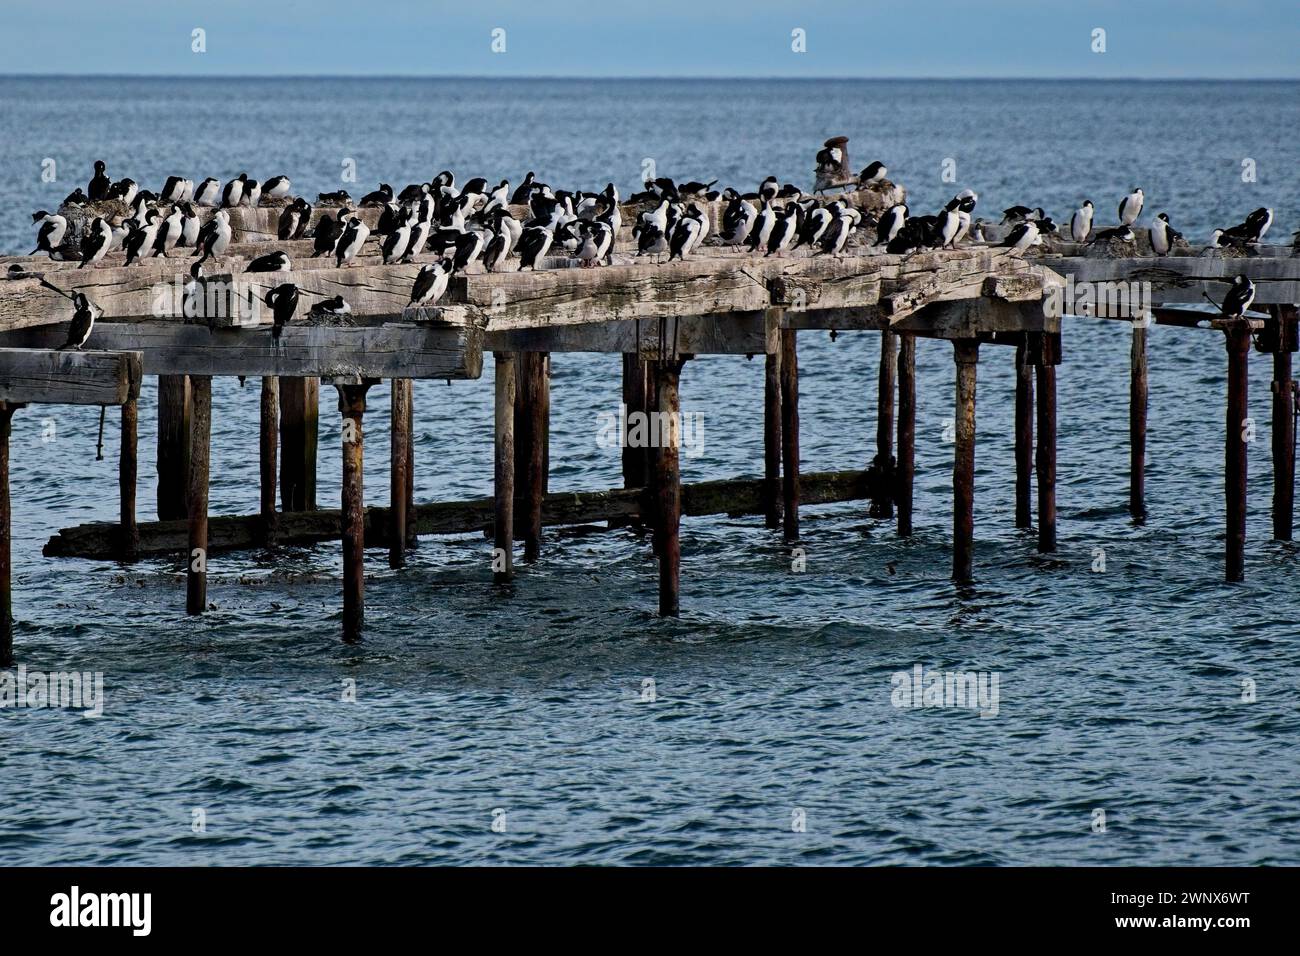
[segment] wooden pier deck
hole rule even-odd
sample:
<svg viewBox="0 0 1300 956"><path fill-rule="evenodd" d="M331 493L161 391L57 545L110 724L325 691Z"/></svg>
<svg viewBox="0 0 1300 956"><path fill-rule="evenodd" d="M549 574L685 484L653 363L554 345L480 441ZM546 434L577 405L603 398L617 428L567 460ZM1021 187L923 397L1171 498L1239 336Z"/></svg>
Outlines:
<svg viewBox="0 0 1300 956"><path fill-rule="evenodd" d="M0 519L0 665L11 659L9 591L8 422L23 404L79 402L123 407L120 522L65 529L45 546L46 555L126 561L164 553L187 553L187 611L203 613L209 560L224 550L342 539L344 554L344 639L357 641L363 632L365 549L386 548L390 565L400 566L415 535L491 530L494 542L484 556L498 582L511 579L518 535L527 560L537 560L543 528L557 524L636 521L650 528L660 567L660 610L674 615L680 603L678 526L682 515L755 514L797 543L801 506L866 499L875 518L895 518L899 535L911 534L917 337L951 341L954 359L953 579L972 580L977 374L982 348L1003 345L1016 368L1017 523L1028 528L1036 510L1040 551L1056 549L1056 366L1067 359L1061 314L1080 315L1078 289L1088 290L1097 319L1120 322L1132 336L1130 391L1131 513L1143 518L1147 384L1146 330L1150 322L1211 329L1223 335L1229 372L1225 435L1226 577L1244 576L1246 365L1251 346L1274 357L1274 535L1289 541L1292 531L1295 399L1290 357L1297 347L1300 260L1290 248L1268 247L1243 257L1197 248L1173 256L1125 255L1052 239L1022 258L985 243L894 256L855 244L842 256L763 256L707 244L683 262L639 260L625 224L608 266L576 269L576 261L552 255L539 271L457 274L436 307L407 308L412 281L427 255L409 264L381 265L375 242L349 267L311 257L311 240L274 240L274 209L245 210L229 254L205 265L204 281L223 296L217 316L192 318L179 314L181 283L192 260L181 255L125 266L116 252L94 269L44 257L0 257ZM567 352L622 353L625 374L611 401L661 417L670 436L660 447L623 449L624 487L558 496L547 492L550 357ZM852 472L800 475L797 333L812 329L880 332L877 433L868 468ZM679 378L692 355L764 355L764 466L764 479L681 484L678 460ZM486 353L495 365L495 497L481 501L414 503L411 379L479 379ZM257 515L207 519L212 376L261 378L261 501ZM380 379L393 379L390 507L364 509L361 482L367 390ZM160 376L158 521L136 521L135 414L141 374ZM336 386L343 431L340 509L318 509L315 486L317 402L320 381ZM1221 295L1233 275L1249 275L1258 288L1253 313L1234 319L1187 307ZM72 291L83 292L103 310L85 352L54 351L67 337ZM283 329L274 329L269 309L247 307L285 281L298 286L305 304ZM276 248L290 253L292 272L245 274L248 260ZM352 306L347 319L307 317L312 303L339 294Z"/></svg>

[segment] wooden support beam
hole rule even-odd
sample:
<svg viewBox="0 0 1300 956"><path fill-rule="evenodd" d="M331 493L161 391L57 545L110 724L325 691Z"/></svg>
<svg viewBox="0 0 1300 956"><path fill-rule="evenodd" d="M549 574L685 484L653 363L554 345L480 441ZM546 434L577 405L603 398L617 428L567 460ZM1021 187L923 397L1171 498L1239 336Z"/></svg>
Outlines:
<svg viewBox="0 0 1300 956"><path fill-rule="evenodd" d="M1274 485L1272 515L1274 540L1289 541L1293 540L1296 452L1297 383L1292 376L1292 353L1300 343L1299 339L1297 307L1293 305L1279 305L1272 308L1274 372L1272 386L1272 452Z"/></svg>
<svg viewBox="0 0 1300 956"><path fill-rule="evenodd" d="M879 519L891 519L893 515L892 492L895 486L896 461L893 452L894 428L895 424L894 405L897 376L897 334L884 329L881 333L877 405L876 453L871 466L878 478L876 484L877 492L869 511L871 517Z"/></svg>
<svg viewBox="0 0 1300 956"><path fill-rule="evenodd" d="M524 540L524 561L531 563L539 559L542 536L542 505L547 483L550 399L549 382L549 354L542 352L519 352L515 411L516 451L516 491L524 511L521 523Z"/></svg>
<svg viewBox="0 0 1300 956"><path fill-rule="evenodd" d="M404 491L407 522L404 545L408 552L418 547L414 494L415 458L416 435L415 431L414 380L407 379L408 384L407 405L407 431L408 435L407 448L406 484Z"/></svg>
<svg viewBox="0 0 1300 956"><path fill-rule="evenodd" d="M543 506L543 522L546 527L649 520L651 494L646 489L613 489L596 491L547 493ZM729 515L762 515L764 511L762 479L726 479L682 485L682 516ZM420 503L410 512L419 535L454 535L470 533L491 533L494 523L495 499L489 497L467 501ZM116 554L116 524L96 522L62 530L47 541L44 556L112 560ZM866 471L854 470L801 475L801 503L806 506L868 499L869 491ZM338 508L324 508L309 512L297 512L281 515L278 541L284 545L308 545L341 540L341 514ZM261 547L261 518L259 514L212 516L209 526L209 554ZM188 540L186 520L140 523L140 556L184 555ZM390 525L388 508L374 507L365 510L365 539L369 546L386 548Z"/></svg>
<svg viewBox="0 0 1300 956"><path fill-rule="evenodd" d="M158 378L157 488L156 499L158 520L165 521L184 519L188 512L187 496L189 465L191 414L192 407L189 378L184 375L164 375Z"/></svg>
<svg viewBox="0 0 1300 956"><path fill-rule="evenodd" d="M393 379L390 384L390 497L389 567L395 569L405 566L408 529L408 504L411 482L410 476L412 432L412 379Z"/></svg>
<svg viewBox="0 0 1300 956"><path fill-rule="evenodd" d="M0 401L12 404L37 403L66 404L120 405L139 393L143 357L137 352L86 351L46 349L0 348Z"/></svg>
<svg viewBox="0 0 1300 956"><path fill-rule="evenodd" d="M961 584L972 580L973 518L976 406L976 378L979 344L977 339L954 339L954 354L956 367L955 444L953 483L954 495L953 530L953 580Z"/></svg>
<svg viewBox="0 0 1300 956"><path fill-rule="evenodd" d="M119 520L121 560L128 562L135 560L139 542L137 522L138 440L138 400L133 397L124 402L121 409L121 430L119 456Z"/></svg>
<svg viewBox="0 0 1300 956"><path fill-rule="evenodd" d="M679 383L683 360L655 360L656 409L665 417L667 428L654 459L656 472L654 487L656 506L655 530L659 540L659 612L661 616L678 616L680 612L680 528L681 506L680 455L681 433Z"/></svg>
<svg viewBox="0 0 1300 956"><path fill-rule="evenodd" d="M358 383L336 383L340 413L342 417L341 438L342 466L341 515L343 554L343 640L348 643L361 642L364 627L364 591L365 585L364 562L365 531L364 490L364 439L363 420L366 409L366 394L372 382L364 381Z"/></svg>
<svg viewBox="0 0 1300 956"><path fill-rule="evenodd" d="M781 350L765 355L764 397L764 515L766 528L775 529L782 525L782 492L781 481L782 433Z"/></svg>
<svg viewBox="0 0 1300 956"><path fill-rule="evenodd" d="M1230 582L1244 581L1244 552L1246 527L1247 463L1246 420L1248 416L1248 358L1250 347L1250 330L1247 320L1239 319L1224 324L1225 340L1228 357L1226 428L1225 433L1225 489L1227 520L1225 540L1225 579Z"/></svg>
<svg viewBox="0 0 1300 956"><path fill-rule="evenodd" d="M1034 369L1027 360L1027 343L1023 334L1016 350L1015 429L1016 486L1015 491L1015 522L1018 529L1029 529L1032 525L1031 497L1033 452L1034 380Z"/></svg>
<svg viewBox="0 0 1300 956"><path fill-rule="evenodd" d="M260 513L263 524L264 541L269 546L274 544L278 515L276 506L279 423L279 379L274 376L262 376L260 384L259 448Z"/></svg>
<svg viewBox="0 0 1300 956"><path fill-rule="evenodd" d="M186 610L191 616L203 613L207 607L208 519L211 414L211 377L194 375L191 379L191 416L187 503L188 519L187 582Z"/></svg>
<svg viewBox="0 0 1300 956"><path fill-rule="evenodd" d="M310 511L316 508L316 482L318 439L319 394L320 380L314 377L280 378L281 415L280 420L280 476L282 512Z"/></svg>
<svg viewBox="0 0 1300 956"><path fill-rule="evenodd" d="M285 326L277 339L269 326L211 328L202 324L187 324L175 319L150 319L139 321L100 320L95 324L90 343L97 349L141 352L144 373L154 375L182 374L301 377L434 378L444 380L474 379L481 374L481 331L473 325L390 323L375 325L322 325L295 322ZM66 339L67 322L11 333L3 343L28 349L54 349ZM90 352L65 352L58 355L88 357L106 353Z"/></svg>
<svg viewBox="0 0 1300 956"><path fill-rule="evenodd" d="M897 476L894 497L897 508L897 533L902 536L910 536L913 532L913 508L915 465L916 389L915 359L916 355L916 336L910 333L902 333L899 337L900 341L897 373L898 395L897 442Z"/></svg>
<svg viewBox="0 0 1300 956"><path fill-rule="evenodd" d="M1133 321L1130 362L1130 419L1129 426L1130 448L1130 481L1129 510L1134 522L1142 523L1146 517L1145 494L1145 469L1149 397L1147 343L1150 318L1144 317Z"/></svg>
<svg viewBox="0 0 1300 956"><path fill-rule="evenodd" d="M495 352L494 356L495 364L495 458L494 494L495 502L493 569L494 582L500 584L509 583L513 574L513 545L515 482L515 438L514 413L517 384L517 352Z"/></svg>
<svg viewBox="0 0 1300 956"><path fill-rule="evenodd" d="M782 461L783 517L784 540L792 544L799 539L800 458L799 441L797 330L782 328L780 371L781 395L781 432L783 455Z"/></svg>
<svg viewBox="0 0 1300 956"><path fill-rule="evenodd" d="M0 667L8 667L13 665L13 624L12 601L11 505L9 485L11 420L16 406L0 401Z"/></svg>

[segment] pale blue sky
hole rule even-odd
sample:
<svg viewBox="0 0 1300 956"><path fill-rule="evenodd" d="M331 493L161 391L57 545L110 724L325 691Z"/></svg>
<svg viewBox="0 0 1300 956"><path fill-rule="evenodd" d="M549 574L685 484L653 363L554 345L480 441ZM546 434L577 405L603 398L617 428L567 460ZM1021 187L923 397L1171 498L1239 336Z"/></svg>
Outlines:
<svg viewBox="0 0 1300 956"><path fill-rule="evenodd" d="M410 75L972 77L1300 78L1300 0L937 0L830 2L823 0L620 1L508 0L444 3L431 0L202 0L61 0L57 3L6 4L0 28L0 73L216 75ZM191 52L191 30L206 30L207 52ZM1106 30L1106 53L1092 52L1092 31ZM806 31L806 53L793 53L791 32ZM492 29L505 29L505 53L493 53Z"/></svg>

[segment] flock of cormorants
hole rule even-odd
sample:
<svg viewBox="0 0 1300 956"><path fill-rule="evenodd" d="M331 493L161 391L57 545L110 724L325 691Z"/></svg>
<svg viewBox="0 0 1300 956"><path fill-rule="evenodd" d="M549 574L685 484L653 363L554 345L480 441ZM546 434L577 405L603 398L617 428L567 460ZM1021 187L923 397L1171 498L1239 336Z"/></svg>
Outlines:
<svg viewBox="0 0 1300 956"><path fill-rule="evenodd" d="M610 262L622 222L621 196L612 182L599 192L553 190L530 171L513 191L507 179L493 185L480 176L458 185L453 173L444 170L427 182L412 184L397 192L385 182L354 205L346 190L318 194L317 204L330 209L314 219L312 203L299 196L284 204L276 226L279 240L312 239L312 258L330 256L340 268L355 261L372 232L357 212L360 207L380 209L375 231L382 263L407 263L430 252L436 260L422 266L413 283L410 306L431 306L444 294L451 276L479 264L488 272L502 271L514 256L521 271L535 269L554 249L588 267ZM829 198L823 173L841 159L832 141L817 155L819 196L767 176L755 191L715 190L716 181L677 183L666 177L650 179L628 201L643 206L631 230L638 256L685 260L710 236L710 217L700 203L723 202L715 244L778 257L805 246L818 255L840 256L851 243L900 255L927 249L953 249L966 238L987 243L984 219L972 219L979 195L965 188L933 215L912 216L906 203L895 203L878 216L853 206L845 195ZM225 254L232 237L229 209L289 199L292 182L284 175L260 182L243 173L223 185L217 180L170 176L158 194L141 189L133 179L110 180L103 161L95 161L93 179L63 200L66 207L118 199L130 213L115 224L97 215L83 231L78 268L97 265L113 247L123 249L127 265L182 249L193 250L186 300L197 296L205 261ZM1094 204L1086 199L1070 218L1068 239L1081 243L1131 244L1146 197L1137 187L1118 203L1119 226L1093 231ZM1001 224L1011 227L997 245L1016 255L1063 232L1041 207L1014 206L1004 211ZM1215 247L1247 251L1261 242L1273 222L1273 210L1261 207L1236 226L1214 230L1211 241ZM69 226L65 216L41 210L32 215L37 228L35 253L59 254ZM275 337L297 310L301 293L289 282L269 290L264 299L273 310ZM1186 241L1161 212L1149 227L1152 251L1162 256ZM885 164L874 161L856 176L834 185L847 189L888 189ZM74 293L78 319L68 347L79 348L88 336L97 309L81 293ZM246 272L291 272L291 255L281 249L250 260ZM314 305L312 315L344 315L351 309L339 295ZM1253 295L1253 288L1233 288L1231 305ZM511 211L511 206L529 210L522 223ZM204 224L199 208L217 207Z"/></svg>

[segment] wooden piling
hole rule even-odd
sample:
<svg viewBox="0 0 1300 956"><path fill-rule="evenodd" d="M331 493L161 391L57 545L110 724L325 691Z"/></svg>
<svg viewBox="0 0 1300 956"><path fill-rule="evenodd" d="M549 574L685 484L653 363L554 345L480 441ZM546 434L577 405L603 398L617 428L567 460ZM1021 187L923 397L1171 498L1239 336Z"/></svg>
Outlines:
<svg viewBox="0 0 1300 956"><path fill-rule="evenodd" d="M122 405L119 459L119 514L120 560L133 562L137 553L139 541L137 522L138 438L138 400L132 396Z"/></svg>
<svg viewBox="0 0 1300 956"><path fill-rule="evenodd" d="M515 479L515 440L514 413L517 385L517 352L495 352L495 406L494 549L493 556L494 582L500 584L511 581L513 569L513 546Z"/></svg>
<svg viewBox="0 0 1300 956"><path fill-rule="evenodd" d="M15 406L0 401L0 668L13 665L13 626L12 603L11 505L9 489L11 421Z"/></svg>
<svg viewBox="0 0 1300 956"><path fill-rule="evenodd" d="M876 488L869 511L871 517L879 519L891 519L894 513L892 495L895 485L894 432L895 424L894 405L898 365L897 348L898 336L888 329L881 332L877 403L876 452L872 465L877 477Z"/></svg>
<svg viewBox="0 0 1300 956"><path fill-rule="evenodd" d="M408 496L411 484L408 471L410 467L412 379L393 379L390 383L390 491L389 566L393 569L404 567L406 558L408 523Z"/></svg>
<svg viewBox="0 0 1300 956"><path fill-rule="evenodd" d="M799 539L799 498L800 494L799 473L800 462L799 445L797 333L796 329L782 329L780 368L782 464L783 517L784 541L792 543Z"/></svg>
<svg viewBox="0 0 1300 956"><path fill-rule="evenodd" d="M1037 442L1035 468L1037 475L1038 507L1038 550L1042 553L1055 553L1057 546L1056 483L1057 435L1056 368L1050 356L1045 354L1042 363L1036 366L1037 388ZM1044 334L1044 352L1048 349L1047 343L1053 341L1052 336Z"/></svg>
<svg viewBox="0 0 1300 956"><path fill-rule="evenodd" d="M1031 504L1034 430L1034 368L1028 363L1027 344L1023 335L1016 349L1015 431L1016 484L1015 489L1015 526L1020 529L1029 529L1032 525L1032 515Z"/></svg>
<svg viewBox="0 0 1300 956"><path fill-rule="evenodd" d="M954 339L953 343L956 368L955 441L953 481L954 497L953 528L953 580L959 583L969 582L972 577L974 467L975 457L976 374L979 346L978 339Z"/></svg>
<svg viewBox="0 0 1300 956"><path fill-rule="evenodd" d="M187 498L190 443L190 383L187 375L159 375L158 380L157 491L156 495L157 515L159 520L184 520L187 515Z"/></svg>
<svg viewBox="0 0 1300 956"><path fill-rule="evenodd" d="M277 491L277 466L279 425L279 379L274 376L262 376L260 386L259 459L260 485L260 511L263 527L263 538L266 545L274 544L278 518L276 505Z"/></svg>
<svg viewBox="0 0 1300 956"><path fill-rule="evenodd" d="M341 516L343 552L343 640L349 644L361 641L364 627L364 530L365 522L363 474L364 468L364 439L363 420L366 409L366 398L371 382L365 381L358 384L337 384L340 413L342 417L341 438L342 467Z"/></svg>
<svg viewBox="0 0 1300 956"><path fill-rule="evenodd" d="M549 441L549 354L542 352L521 352L518 359L517 386L515 409L516 468L516 491L524 510L521 526L524 539L524 561L530 563L539 559L542 534L542 505L547 485L547 448Z"/></svg>
<svg viewBox="0 0 1300 956"><path fill-rule="evenodd" d="M1272 514L1274 540L1289 541L1293 539L1293 527L1296 439L1296 383L1292 376L1292 351L1297 345L1297 310L1295 306L1280 305L1271 308L1275 332L1273 342L1274 372L1272 386L1272 452L1274 485Z"/></svg>
<svg viewBox="0 0 1300 956"><path fill-rule="evenodd" d="M915 469L916 381L915 372L916 336L910 333L901 333L898 354L897 379L898 393L897 442L897 475L894 497L897 508L897 533L901 536L910 536L913 531L913 504Z"/></svg>
<svg viewBox="0 0 1300 956"><path fill-rule="evenodd" d="M622 402L627 416L647 412L649 408L649 364L634 353L624 353L623 360ZM622 445L622 463L623 483L625 488L645 488L648 482L649 456L646 448L631 447L628 441L628 434L626 429L621 437Z"/></svg>
<svg viewBox="0 0 1300 956"><path fill-rule="evenodd" d="M211 410L211 378L207 376L190 376L191 407L189 467L187 497L188 526L187 579L186 614L195 615L203 613L207 605L206 589L208 554L208 516Z"/></svg>
<svg viewBox="0 0 1300 956"><path fill-rule="evenodd" d="M655 530L659 541L659 612L661 616L678 616L680 611L680 525L681 511L680 444L681 435L679 382L683 362L679 359L665 360L653 362L656 391L656 408L664 417L665 429L653 460L656 472L653 483L656 506Z"/></svg>
<svg viewBox="0 0 1300 956"><path fill-rule="evenodd" d="M782 456L782 446L781 351L765 355L764 401L764 478L763 493L765 526L772 529L780 527L782 522L781 462Z"/></svg>
<svg viewBox="0 0 1300 956"><path fill-rule="evenodd" d="M282 509L287 512L316 510L316 474L318 443L319 394L320 379L315 377L281 378L280 393L281 414L280 471Z"/></svg>
<svg viewBox="0 0 1300 956"><path fill-rule="evenodd" d="M1133 322L1130 363L1130 481L1129 510L1134 522L1141 522L1146 518L1145 497L1145 463L1149 398L1147 345L1148 329L1151 317L1147 315Z"/></svg>
<svg viewBox="0 0 1300 956"><path fill-rule="evenodd" d="M1244 556L1247 486L1247 459L1246 420L1248 416L1248 357L1250 346L1250 331L1247 319L1238 319L1227 322L1224 327L1228 357L1226 429L1225 438L1225 489L1227 520L1225 550L1225 579L1231 583L1244 580Z"/></svg>

